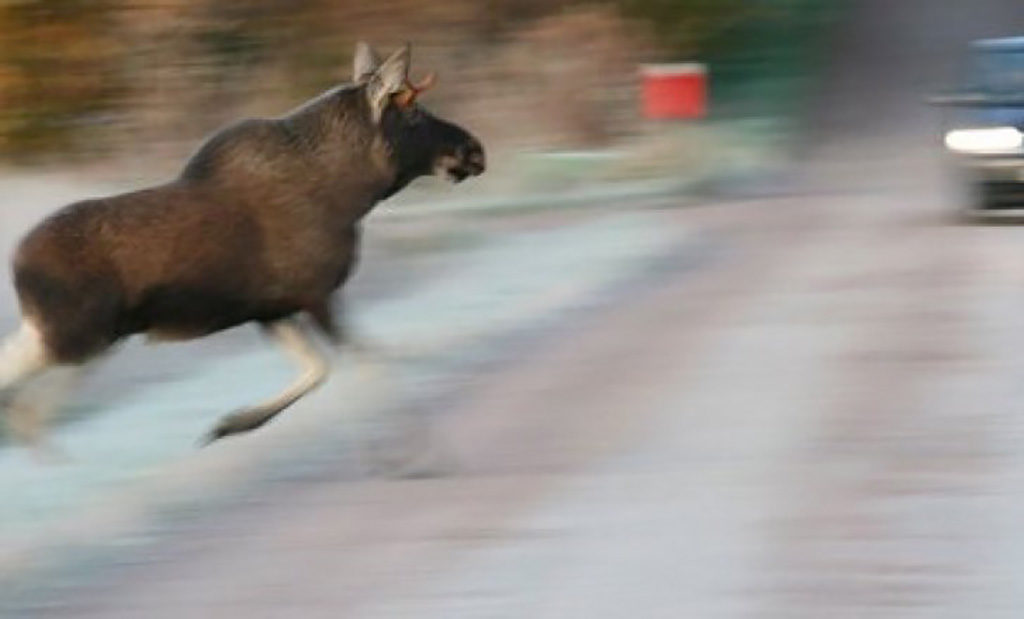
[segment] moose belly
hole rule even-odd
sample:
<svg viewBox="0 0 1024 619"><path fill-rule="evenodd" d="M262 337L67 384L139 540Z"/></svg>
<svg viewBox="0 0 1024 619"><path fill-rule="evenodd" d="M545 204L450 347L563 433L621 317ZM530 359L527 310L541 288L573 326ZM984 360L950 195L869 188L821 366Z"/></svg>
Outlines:
<svg viewBox="0 0 1024 619"><path fill-rule="evenodd" d="M126 331L146 334L147 339L155 341L168 341L192 339L249 322L269 322L283 318L303 310L303 304L295 300L281 299L265 299L227 293L225 291L183 287L167 287L148 292L143 301L125 315L125 323L131 326Z"/></svg>

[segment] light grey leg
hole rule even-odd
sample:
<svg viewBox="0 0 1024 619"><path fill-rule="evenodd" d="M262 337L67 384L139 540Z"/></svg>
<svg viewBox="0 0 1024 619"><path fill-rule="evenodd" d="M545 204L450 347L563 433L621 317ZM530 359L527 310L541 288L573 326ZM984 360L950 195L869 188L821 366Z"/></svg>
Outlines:
<svg viewBox="0 0 1024 619"><path fill-rule="evenodd" d="M268 328L268 332L281 346L303 369L302 374L287 388L279 395L264 403L235 412L222 418L219 422L204 439L205 444L235 434L250 431L263 425L321 384L327 376L328 367L324 358L317 350L308 336L294 319L288 319L271 324Z"/></svg>
<svg viewBox="0 0 1024 619"><path fill-rule="evenodd" d="M19 394L29 381L38 376L51 365L40 331L31 322L26 320L17 331L6 339L0 347L0 403L4 410L7 423L14 437L28 443L37 443L42 431L42 423L37 407L28 404Z"/></svg>
<svg viewBox="0 0 1024 619"><path fill-rule="evenodd" d="M5 395L16 389L23 383L43 370L50 365L47 352L39 329L30 321L26 320L15 333L11 334L0 346L0 395Z"/></svg>

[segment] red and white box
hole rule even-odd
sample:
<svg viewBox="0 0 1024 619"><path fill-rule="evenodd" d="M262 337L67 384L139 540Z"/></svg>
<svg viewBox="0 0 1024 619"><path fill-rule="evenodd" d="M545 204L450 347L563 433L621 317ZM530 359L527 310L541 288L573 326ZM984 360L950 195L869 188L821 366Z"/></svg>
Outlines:
<svg viewBox="0 0 1024 619"><path fill-rule="evenodd" d="M693 62L683 63L649 64L641 66L643 114L647 119L697 119L705 117L707 110L707 73L705 64Z"/></svg>

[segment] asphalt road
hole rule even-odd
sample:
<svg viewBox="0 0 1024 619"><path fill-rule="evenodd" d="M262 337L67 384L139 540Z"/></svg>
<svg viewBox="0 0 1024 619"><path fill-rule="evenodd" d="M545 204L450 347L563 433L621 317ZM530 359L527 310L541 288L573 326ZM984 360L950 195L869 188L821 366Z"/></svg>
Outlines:
<svg viewBox="0 0 1024 619"><path fill-rule="evenodd" d="M367 280L366 327L394 346L414 351L367 376L345 374L258 438L228 444L179 466L174 484L211 478L205 497L134 529L146 534L0 582L0 609L13 617L668 617L1018 617L1024 605L1024 484L1023 348L1024 230L1013 226L966 226L954 218L958 196L937 153L934 115L920 101L950 77L967 40L1024 30L1024 5L1010 0L863 0L838 33L791 195L686 208L650 205L460 222L456 215L435 224L453 230L444 248L418 249ZM220 461L249 448L252 466L227 474ZM389 228L379 232L392 251L418 231ZM363 410L354 426L333 415L346 408ZM253 342L230 341L225 352L248 351Z"/></svg>

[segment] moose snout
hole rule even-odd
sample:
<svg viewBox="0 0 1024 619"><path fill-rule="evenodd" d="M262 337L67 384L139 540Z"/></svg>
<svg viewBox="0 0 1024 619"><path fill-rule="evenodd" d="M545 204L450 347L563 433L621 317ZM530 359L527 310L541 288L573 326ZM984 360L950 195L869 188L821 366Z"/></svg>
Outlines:
<svg viewBox="0 0 1024 619"><path fill-rule="evenodd" d="M474 138L469 138L455 146L436 160L434 166L434 173L456 183L460 182L471 176L477 176L483 173L486 167L486 157L482 145Z"/></svg>
<svg viewBox="0 0 1024 619"><path fill-rule="evenodd" d="M486 168L486 157L482 146L475 138L461 148L461 152L459 157L461 165L469 175L477 176L483 173Z"/></svg>

